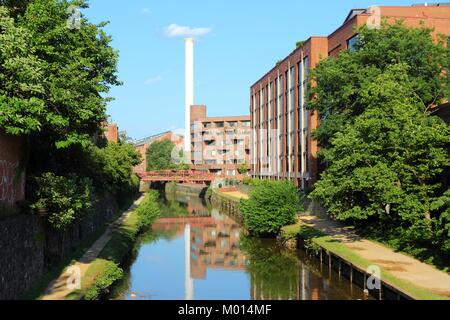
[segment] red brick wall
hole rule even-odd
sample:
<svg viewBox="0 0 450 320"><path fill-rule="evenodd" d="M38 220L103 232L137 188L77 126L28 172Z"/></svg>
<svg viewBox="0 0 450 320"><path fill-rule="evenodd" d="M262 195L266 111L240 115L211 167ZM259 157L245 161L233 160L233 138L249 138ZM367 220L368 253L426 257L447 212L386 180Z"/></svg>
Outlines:
<svg viewBox="0 0 450 320"><path fill-rule="evenodd" d="M119 131L117 124L109 124L107 130L107 138L108 142L115 142L117 143L119 139L119 135L118 131Z"/></svg>
<svg viewBox="0 0 450 320"><path fill-rule="evenodd" d="M11 207L18 201L24 200L25 192L25 176L24 172L18 179L15 179L18 166L19 166L22 152L21 150L23 143L23 138L12 136L0 133L0 205L5 205Z"/></svg>

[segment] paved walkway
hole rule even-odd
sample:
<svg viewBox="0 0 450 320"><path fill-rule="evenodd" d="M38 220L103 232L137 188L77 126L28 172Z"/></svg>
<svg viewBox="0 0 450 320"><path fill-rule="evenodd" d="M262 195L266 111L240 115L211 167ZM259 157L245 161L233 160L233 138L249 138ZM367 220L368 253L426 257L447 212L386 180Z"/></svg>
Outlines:
<svg viewBox="0 0 450 320"><path fill-rule="evenodd" d="M238 199L249 199L249 196L247 195L248 194L242 193L238 191L236 191L226 192L220 191L224 194L234 197Z"/></svg>
<svg viewBox="0 0 450 320"><path fill-rule="evenodd" d="M356 235L351 229L331 220L322 214L314 215L307 213L300 216L301 221L339 240L345 245L356 253L362 258L371 262L387 271L392 275L399 279L407 281L413 284L417 287L423 288L433 293L450 298L450 275L404 254L396 252L386 247L371 241L363 239Z"/></svg>
<svg viewBox="0 0 450 320"><path fill-rule="evenodd" d="M80 277L82 279L90 265L98 256L111 238L113 231L117 228L121 226L123 222L127 219L130 213L141 203L145 196L143 195L125 212L117 220L110 224L104 233L85 253L79 260L66 268L58 278L52 281L46 289L44 293L40 298L42 300L64 300L72 291L67 284L70 278L74 274L69 271L76 270L73 268L78 268Z"/></svg>

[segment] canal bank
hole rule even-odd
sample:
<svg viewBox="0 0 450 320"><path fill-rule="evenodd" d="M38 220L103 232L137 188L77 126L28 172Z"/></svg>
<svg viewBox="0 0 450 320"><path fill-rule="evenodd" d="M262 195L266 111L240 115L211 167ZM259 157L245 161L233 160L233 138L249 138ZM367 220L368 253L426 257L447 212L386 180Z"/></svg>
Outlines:
<svg viewBox="0 0 450 320"><path fill-rule="evenodd" d="M329 219L324 211L312 203L308 203L307 212L299 216L299 224L283 228L277 238L277 242L285 248L306 250L309 254L322 264L335 271L341 276L346 278L378 299L390 299L446 300L450 299L450 276L447 274L404 254L395 252L391 249L359 237L345 227ZM230 210L231 214L242 219L242 215L239 211L239 200L234 194L215 190L208 193L211 201L217 206L224 210ZM367 286L367 280L372 279L373 267L380 269L381 290L370 290Z"/></svg>
<svg viewBox="0 0 450 320"><path fill-rule="evenodd" d="M159 213L156 202L157 194L155 191L151 191L135 201L131 207L120 216L117 220L113 222L97 240L85 253L82 257L64 269L60 275L50 283L44 293L39 299L46 300L78 300L82 299L91 300L100 298L114 282L118 280L123 276L123 272L120 266L126 259L134 245L136 238L152 221ZM147 213L142 213L143 206L147 211Z"/></svg>
<svg viewBox="0 0 450 320"><path fill-rule="evenodd" d="M349 300L372 299L364 294L363 290L353 285L334 271L312 259L302 251L291 250L278 246L275 239L261 239L246 236L241 224L225 211L211 203L195 196L165 194L165 200L160 204L164 209L160 218L153 223L152 228L139 237L128 267L124 267L124 277L115 284L107 298L123 300L174 300L216 299L221 300L330 300Z"/></svg>

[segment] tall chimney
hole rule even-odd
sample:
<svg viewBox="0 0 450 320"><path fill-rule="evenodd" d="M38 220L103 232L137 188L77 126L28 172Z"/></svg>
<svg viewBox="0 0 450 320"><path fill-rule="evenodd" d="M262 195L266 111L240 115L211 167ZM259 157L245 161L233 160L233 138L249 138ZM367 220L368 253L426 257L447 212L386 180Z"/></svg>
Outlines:
<svg viewBox="0 0 450 320"><path fill-rule="evenodd" d="M190 108L194 103L194 40L191 38L186 38L185 41L185 135L184 139L185 145L185 152L187 153L188 159L191 159L191 133L190 112Z"/></svg>

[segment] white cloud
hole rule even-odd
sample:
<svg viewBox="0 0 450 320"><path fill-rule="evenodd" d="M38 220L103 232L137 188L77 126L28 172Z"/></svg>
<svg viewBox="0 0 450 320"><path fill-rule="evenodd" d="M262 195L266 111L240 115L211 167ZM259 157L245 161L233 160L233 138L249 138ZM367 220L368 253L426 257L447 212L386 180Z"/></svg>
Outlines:
<svg viewBox="0 0 450 320"><path fill-rule="evenodd" d="M162 81L163 79L164 78L160 75L153 77L147 79L145 82L146 85L153 85L158 83Z"/></svg>
<svg viewBox="0 0 450 320"><path fill-rule="evenodd" d="M169 38L182 37L184 38L189 37L197 38L205 35L211 32L213 30L210 28L194 28L186 26L182 26L175 24L170 24L170 25L164 28L163 31L164 36Z"/></svg>
<svg viewBox="0 0 450 320"><path fill-rule="evenodd" d="M143 8L141 11L141 14L146 15L147 15L151 14L151 10L147 8Z"/></svg>

